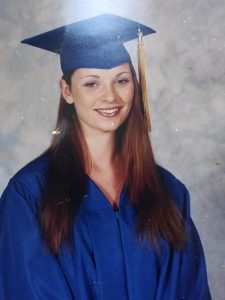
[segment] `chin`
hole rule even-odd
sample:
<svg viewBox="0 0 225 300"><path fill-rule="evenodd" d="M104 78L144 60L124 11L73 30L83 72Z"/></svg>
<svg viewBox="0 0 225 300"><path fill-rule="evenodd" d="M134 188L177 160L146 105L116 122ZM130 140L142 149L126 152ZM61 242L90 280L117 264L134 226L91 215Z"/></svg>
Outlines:
<svg viewBox="0 0 225 300"><path fill-rule="evenodd" d="M98 129L101 131L106 133L107 132L116 132L117 130L120 126L116 125L111 125L113 126L106 126Z"/></svg>
<svg viewBox="0 0 225 300"><path fill-rule="evenodd" d="M112 132L117 130L125 121L126 120L120 120L118 123L118 120L112 120L114 119L110 120L106 123L108 124L101 124L99 127L100 130L107 132Z"/></svg>
<svg viewBox="0 0 225 300"><path fill-rule="evenodd" d="M126 118L110 118L112 119L102 120L96 119L91 122L91 123L89 122L85 124L84 121L82 125L84 125L83 128L85 132L89 132L89 135L92 135L92 131L94 135L94 132L98 133L102 132L103 133L112 133L117 131L124 122L125 122Z"/></svg>

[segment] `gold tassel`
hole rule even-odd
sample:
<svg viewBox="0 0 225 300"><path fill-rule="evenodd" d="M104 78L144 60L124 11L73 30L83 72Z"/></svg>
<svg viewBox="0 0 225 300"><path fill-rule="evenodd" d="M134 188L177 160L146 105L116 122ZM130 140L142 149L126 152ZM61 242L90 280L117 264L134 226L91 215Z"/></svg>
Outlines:
<svg viewBox="0 0 225 300"><path fill-rule="evenodd" d="M144 116L148 132L151 132L151 128L150 113L148 102L147 89L146 78L145 71L144 52L144 47L142 39L143 35L139 28L138 35L138 64L139 80L141 88L142 98L144 109Z"/></svg>

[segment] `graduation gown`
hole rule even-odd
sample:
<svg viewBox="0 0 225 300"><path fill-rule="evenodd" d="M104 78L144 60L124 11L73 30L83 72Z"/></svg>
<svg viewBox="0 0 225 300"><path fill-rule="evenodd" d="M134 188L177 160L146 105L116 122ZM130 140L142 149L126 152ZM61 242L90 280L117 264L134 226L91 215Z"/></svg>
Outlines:
<svg viewBox="0 0 225 300"><path fill-rule="evenodd" d="M186 219L188 234L188 241L183 251L175 251L162 237L160 241L160 257L156 254L150 242L142 243L138 242L135 232L136 212L129 202L125 190L121 191L119 209L115 211L105 196L94 182L89 178L88 182L87 193L82 200L79 212L74 221L72 248L63 247L58 255L53 255L48 252L42 242L37 212L46 182L46 173L48 166L48 158L44 156L30 163L17 173L10 181L1 198L0 209L0 299L5 300L110 300L174 300L182 299L192 300L207 300L211 299L208 286L204 254L199 237L190 215L190 204L188 191L182 183L166 170L160 168L160 173L178 208Z"/></svg>

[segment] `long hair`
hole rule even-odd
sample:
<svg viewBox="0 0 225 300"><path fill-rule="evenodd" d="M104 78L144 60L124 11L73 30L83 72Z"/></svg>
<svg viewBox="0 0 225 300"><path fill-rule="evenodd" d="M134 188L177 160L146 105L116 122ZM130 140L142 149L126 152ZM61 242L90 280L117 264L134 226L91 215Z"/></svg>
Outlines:
<svg viewBox="0 0 225 300"><path fill-rule="evenodd" d="M128 195L129 200L137 211L136 226L137 235L141 241L146 238L150 238L155 248L157 248L160 234L175 248L182 249L186 239L184 221L181 215L173 203L160 177L158 167L155 162L151 145L147 129L144 120L140 89L133 66L130 64L134 83L134 98L131 110L126 120L116 132L116 150L120 155L124 164L124 186ZM91 162L88 150L75 109L73 104L68 104L61 95L57 120L56 127L61 133L54 136L51 145L47 151L50 160L46 187L41 209L41 223L44 240L47 244L50 251L56 254L59 250L62 243L70 240L72 226L82 200L82 196L86 193L87 176L85 170L85 166ZM64 77L68 85L71 85L71 73Z"/></svg>

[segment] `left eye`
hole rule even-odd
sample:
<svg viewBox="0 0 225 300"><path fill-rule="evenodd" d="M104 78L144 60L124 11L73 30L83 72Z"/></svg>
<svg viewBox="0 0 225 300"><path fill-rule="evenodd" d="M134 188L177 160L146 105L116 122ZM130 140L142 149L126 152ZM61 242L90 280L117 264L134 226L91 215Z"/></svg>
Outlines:
<svg viewBox="0 0 225 300"><path fill-rule="evenodd" d="M118 84L123 85L127 83L128 82L130 81L127 79L121 79L117 81Z"/></svg>

